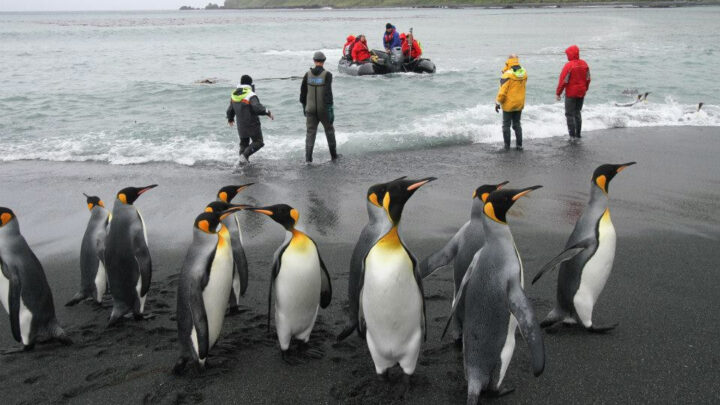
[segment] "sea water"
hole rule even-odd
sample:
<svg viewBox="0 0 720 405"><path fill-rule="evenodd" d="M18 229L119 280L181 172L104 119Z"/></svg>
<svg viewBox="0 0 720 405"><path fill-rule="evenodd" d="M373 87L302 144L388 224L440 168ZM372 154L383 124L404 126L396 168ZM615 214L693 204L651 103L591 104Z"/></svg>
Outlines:
<svg viewBox="0 0 720 405"><path fill-rule="evenodd" d="M311 67L313 51L322 50L327 56L326 68L334 74L335 122L340 152L351 157L374 152L477 143L501 143L500 118L493 108L501 70L508 53L517 53L528 74L526 107L522 117L526 149L535 138L566 136L563 104L555 101L555 89L568 45L577 44L591 68L592 83L585 101L583 130L627 127L689 125L720 126L719 88L715 72L720 52L720 6L671 9L625 8L491 9L250 10L139 12L0 13L0 117L1 161L36 159L56 161L99 161L114 164L169 162L185 165L231 165L237 160L237 131L227 126L225 112L233 89L243 73L253 76L260 101L275 114L275 122L261 116L266 146L252 160L268 162L303 159L305 124L299 99L301 76ZM371 77L352 77L337 73L337 64L346 35L365 33L371 48L379 48L386 21L395 24L401 32L412 30L438 68L435 75L405 74ZM631 103L637 93L651 92L646 102L630 107L616 107L616 103ZM316 154L327 153L320 133ZM196 83L211 78L214 84ZM697 113L698 102L706 103Z"/></svg>

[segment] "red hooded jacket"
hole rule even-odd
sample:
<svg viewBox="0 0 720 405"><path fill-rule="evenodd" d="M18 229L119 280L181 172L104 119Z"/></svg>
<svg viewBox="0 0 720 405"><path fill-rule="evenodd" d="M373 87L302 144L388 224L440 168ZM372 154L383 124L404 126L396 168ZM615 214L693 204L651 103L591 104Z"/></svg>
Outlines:
<svg viewBox="0 0 720 405"><path fill-rule="evenodd" d="M422 54L422 50L418 42L413 39L413 43L411 59L415 59L419 58ZM402 44L402 49L403 55L407 56L410 51L408 42L406 37L401 36Z"/></svg>
<svg viewBox="0 0 720 405"><path fill-rule="evenodd" d="M353 61L359 62L360 61L364 61L370 59L371 55L366 44L361 41L357 40L356 41L352 49L352 57Z"/></svg>
<svg viewBox="0 0 720 405"><path fill-rule="evenodd" d="M576 98L580 98L584 97L590 85L591 79L589 67L585 61L579 58L579 49L576 45L572 45L565 50L568 61L564 66L560 75L558 84L555 95L560 96L564 90L567 97Z"/></svg>
<svg viewBox="0 0 720 405"><path fill-rule="evenodd" d="M355 36L351 35L350 35L346 38L346 43L344 44L342 53L344 57L345 56L347 55L348 48L355 40Z"/></svg>

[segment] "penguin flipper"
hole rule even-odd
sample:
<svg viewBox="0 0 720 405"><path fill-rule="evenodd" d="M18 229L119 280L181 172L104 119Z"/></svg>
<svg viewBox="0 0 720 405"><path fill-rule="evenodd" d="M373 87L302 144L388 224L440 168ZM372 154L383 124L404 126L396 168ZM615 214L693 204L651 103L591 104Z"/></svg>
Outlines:
<svg viewBox="0 0 720 405"><path fill-rule="evenodd" d="M460 235L461 231L458 231L442 249L423 259L419 266L421 278L425 278L433 273L440 268L449 264L456 256L458 250Z"/></svg>
<svg viewBox="0 0 720 405"><path fill-rule="evenodd" d="M279 247L275 254L275 258L273 264L272 272L270 280L268 299L267 326L268 331L270 330L272 311L272 302L273 286L276 278L279 273L281 264L281 260L282 256L289 245L290 240L288 239L284 244Z"/></svg>
<svg viewBox="0 0 720 405"><path fill-rule="evenodd" d="M422 310L423 314L422 321L423 319L422 328L425 342L427 339L427 327L426 329L427 320L425 304L424 289L422 281L422 276L420 272L420 268L417 259L409 250L403 242L403 246L405 249L412 262L413 268L414 277L420 293L422 301Z"/></svg>
<svg viewBox="0 0 720 405"><path fill-rule="evenodd" d="M231 232L231 241L233 258L240 280L240 295L243 296L246 291L248 283L248 263L240 237L238 233L240 229L240 224L237 215L232 215L232 219L235 223L238 229L238 232Z"/></svg>
<svg viewBox="0 0 720 405"><path fill-rule="evenodd" d="M324 309L329 306L332 296L332 288L329 273L323 260L318 250L318 256L321 267L321 286L320 307Z"/></svg>
<svg viewBox="0 0 720 405"><path fill-rule="evenodd" d="M558 266L564 262L569 260L573 258L587 248L586 244L582 242L581 243L567 249L554 258L543 267L536 275L533 279L531 284L535 284L541 277L543 275L547 272L554 269Z"/></svg>
<svg viewBox="0 0 720 405"><path fill-rule="evenodd" d="M199 359L203 360L207 358L209 350L209 331L206 312L203 300L201 294L193 293L195 294L191 294L191 300L190 304L192 309L191 314L194 328L196 335L198 355Z"/></svg>
<svg viewBox="0 0 720 405"><path fill-rule="evenodd" d="M141 286L140 296L146 296L150 287L152 275L152 263L150 253L145 238L143 230L142 229L135 233L134 241L135 251L135 257L137 262L140 275L142 281Z"/></svg>
<svg viewBox="0 0 720 405"><path fill-rule="evenodd" d="M518 323L521 333L529 347L531 354L531 358L534 375L537 376L541 375L544 370L545 362L545 351L542 330L536 319L532 305L525 294L520 284L519 280L511 280L508 289L508 299L510 312L514 315Z"/></svg>
<svg viewBox="0 0 720 405"><path fill-rule="evenodd" d="M467 269L456 294L453 300L451 311L441 336L441 340L443 339L448 329L458 305L458 304L463 297L465 288L468 282L471 278L477 266L481 253L483 249L481 248L474 256L470 264Z"/></svg>
<svg viewBox="0 0 720 405"><path fill-rule="evenodd" d="M20 310L21 290L20 281L16 270L10 267L0 258L0 266L3 270L3 272L9 280L9 297L8 295L9 316L13 338L18 342L22 342L19 314Z"/></svg>

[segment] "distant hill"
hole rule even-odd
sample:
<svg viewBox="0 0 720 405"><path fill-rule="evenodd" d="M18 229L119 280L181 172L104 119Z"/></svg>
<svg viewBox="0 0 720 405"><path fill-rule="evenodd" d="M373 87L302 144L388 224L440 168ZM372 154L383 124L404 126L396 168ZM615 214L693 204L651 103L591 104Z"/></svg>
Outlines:
<svg viewBox="0 0 720 405"><path fill-rule="evenodd" d="M447 7L474 6L511 5L532 5L536 6L558 4L605 3L654 5L662 7L715 3L718 1L694 0L680 1L646 0L625 1L620 0L499 0L225 0L223 8L304 8L337 7L341 8L352 7Z"/></svg>

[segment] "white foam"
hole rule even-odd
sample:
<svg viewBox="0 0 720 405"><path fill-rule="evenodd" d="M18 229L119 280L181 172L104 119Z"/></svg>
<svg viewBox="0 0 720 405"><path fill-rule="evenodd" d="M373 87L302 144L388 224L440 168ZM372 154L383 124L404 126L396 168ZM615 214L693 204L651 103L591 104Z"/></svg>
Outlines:
<svg viewBox="0 0 720 405"><path fill-rule="evenodd" d="M120 165L156 162L170 162L190 166L201 164L233 165L237 159L237 138L223 133L183 134L159 139L133 138L99 131L71 137L29 138L25 140L6 144L0 161L33 160L64 161L97 161ZM399 124L381 129L346 132L339 126L336 134L339 147L343 154L351 155L391 149L411 149L445 145L477 143L501 143L500 116L494 112L491 105L480 104L473 107L427 116L410 124ZM706 105L698 113L697 106L679 104L669 97L662 103L641 103L632 107L617 107L612 103L585 106L583 113L583 131L632 127L673 126L720 126L720 106ZM563 103L559 102L551 104L529 105L523 112L522 122L524 139L535 139L566 135ZM280 135L268 130L265 136L265 147L254 160L301 159L304 148L304 136L286 136L287 130ZM316 149L321 153L328 150L319 133ZM299 133L305 132L300 122L297 128L286 128Z"/></svg>

